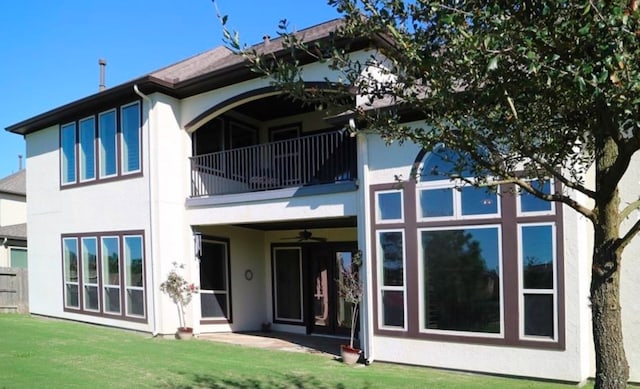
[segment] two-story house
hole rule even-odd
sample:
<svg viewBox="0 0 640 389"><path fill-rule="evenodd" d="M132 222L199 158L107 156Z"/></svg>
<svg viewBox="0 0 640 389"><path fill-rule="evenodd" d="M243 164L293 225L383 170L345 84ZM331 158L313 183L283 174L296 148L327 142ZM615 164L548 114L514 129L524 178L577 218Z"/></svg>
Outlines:
<svg viewBox="0 0 640 389"><path fill-rule="evenodd" d="M220 47L10 126L7 130L26 137L29 175L27 180L30 262L31 313L161 334L173 334L179 324L172 301L158 289L175 262L184 264L187 277L201 288L188 310L187 323L198 333L257 330L267 320L274 330L313 335L343 336L349 332L349 309L336 290L337 267L349 264L356 249L362 252L365 291L359 323L359 335L365 359L580 382L594 373L589 304L590 224L566 207L523 196L493 194L471 188L454 189L454 183L427 175L398 184L397 177L409 177L416 164L424 172L443 167L431 151L408 143L388 145L374 132L351 136L347 124L328 119L324 109L287 99L226 48ZM622 292L627 350L633 379L640 380L640 293L637 288L640 246L636 240L627 250ZM324 65L311 61L301 64L308 87L321 88L338 76ZM298 32L308 42L327 39L340 21L331 21ZM353 56L373 56L375 41L357 40L343 43ZM631 195L640 173L640 161L635 160L622 188ZM257 44L256 49L286 56L278 39Z"/></svg>
<svg viewBox="0 0 640 389"><path fill-rule="evenodd" d="M27 231L26 222L27 218L26 199L26 171L22 169L17 172L0 179L0 267L10 267L27 268Z"/></svg>

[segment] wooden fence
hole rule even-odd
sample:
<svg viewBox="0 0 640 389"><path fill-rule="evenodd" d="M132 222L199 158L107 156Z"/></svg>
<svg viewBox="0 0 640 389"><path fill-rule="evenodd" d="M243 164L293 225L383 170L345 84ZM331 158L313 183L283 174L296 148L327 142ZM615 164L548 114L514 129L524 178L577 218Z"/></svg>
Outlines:
<svg viewBox="0 0 640 389"><path fill-rule="evenodd" d="M0 313L29 313L28 302L28 269L0 267Z"/></svg>

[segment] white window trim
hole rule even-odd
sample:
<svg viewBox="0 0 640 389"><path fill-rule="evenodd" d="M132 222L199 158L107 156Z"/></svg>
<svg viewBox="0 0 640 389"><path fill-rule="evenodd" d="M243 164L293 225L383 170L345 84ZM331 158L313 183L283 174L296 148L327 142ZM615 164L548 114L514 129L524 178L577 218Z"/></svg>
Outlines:
<svg viewBox="0 0 640 389"><path fill-rule="evenodd" d="M102 299L98 298L98 309L93 309L89 308L87 304L87 300L84 293L86 288L89 287L95 288L96 292L99 298L99 278L100 270L98 267L100 264L98 256L99 252L98 243L98 239L95 237L82 237L80 240L80 248L81 246L80 255L80 261L82 270L83 298L83 310L90 312L100 312L101 308L101 300ZM96 279L97 283L92 283L84 280L89 278L85 273L86 268L85 267L86 261L85 256L84 243L86 241L94 241L95 245L96 265Z"/></svg>
<svg viewBox="0 0 640 389"><path fill-rule="evenodd" d="M403 223L405 218L404 216L405 212L404 207L404 194L403 190L399 189L391 189L387 190L380 190L375 192L375 214L376 224L386 224ZM379 194L386 194L389 193L400 193L400 204L401 210L400 208L401 217L398 219L382 219L380 214L379 199Z"/></svg>
<svg viewBox="0 0 640 389"><path fill-rule="evenodd" d="M522 211L522 207L521 198L522 194L518 193L516 197L516 216L519 217L545 216L550 215L556 215L555 202L552 201L548 202L550 205L550 209L541 211ZM553 179L550 179L549 182L550 187L550 191L553 192L553 190L555 183ZM545 200L540 199L541 202ZM536 181L534 180L527 180L530 181ZM521 192L524 189L520 189Z"/></svg>
<svg viewBox="0 0 640 389"><path fill-rule="evenodd" d="M126 317L141 318L146 318L147 306L145 288L145 271L144 267L146 266L145 253L145 246L144 237L141 235L131 234L133 235L123 234L121 237L122 256L123 255L121 260L123 265L124 285L122 286L124 289L124 301L120 303L124 306L124 314ZM126 243L127 238L139 238L141 243L141 252L143 261L142 276L142 286L128 286L127 283L128 270L126 252ZM129 313L129 300L127 294L129 290L142 291L143 311L143 315L133 314Z"/></svg>
<svg viewBox="0 0 640 389"><path fill-rule="evenodd" d="M440 180L438 181L429 181L416 184L416 207L417 213L416 218L419 223L455 220L467 220L492 219L501 217L501 204L500 197L496 194L496 212L492 213L473 215L462 215L462 191L456 188L468 187L472 188L474 187L459 180ZM437 189L451 189L453 197L453 215L449 216L423 217L420 200L420 192L423 190L435 190ZM497 184L497 192L499 193L500 188Z"/></svg>
<svg viewBox="0 0 640 389"><path fill-rule="evenodd" d="M431 334L450 335L483 338L504 338L504 312L505 308L504 299L503 253L502 250L502 228L500 224L470 225L458 226L418 228L416 238L418 243L419 259L418 263L419 305L419 333ZM487 228L494 228L498 230L498 272L500 281L499 286L500 318L500 329L499 333L476 332L465 331L445 330L427 329L425 319L426 310L424 306L425 302L424 295L424 287L425 283L424 276L424 251L421 244L421 233L424 231L443 231L473 229L485 229Z"/></svg>
<svg viewBox="0 0 640 389"><path fill-rule="evenodd" d="M557 277L558 273L557 264L557 228L555 222L542 222L538 223L518 223L517 234L518 251L517 255L518 265L518 290L519 312L519 338L525 340L532 340L553 343L558 341L558 335L559 327L558 318L559 314L558 309L558 282ZM524 289L523 269L522 227L534 227L536 226L550 226L552 232L551 243L552 241L553 271L553 289ZM536 294L553 295L553 313L554 317L553 322L554 336L551 338L545 336L525 335L524 294Z"/></svg>
<svg viewBox="0 0 640 389"><path fill-rule="evenodd" d="M141 121L141 107L139 101L135 101L121 106L119 108L120 117L119 122L119 129L118 134L120 146L120 157L121 175L125 176L141 172L142 164L142 127L140 123ZM127 168L125 161L125 149L124 126L123 114L124 110L133 106L138 106L137 115L138 150L138 169L134 170L126 170Z"/></svg>
<svg viewBox="0 0 640 389"><path fill-rule="evenodd" d="M67 308L77 310L81 309L80 298L80 293L82 293L79 287L80 283L80 272L78 268L76 269L78 278L76 282L71 281L67 281L67 272L68 272L65 254L66 244L65 246L65 241L75 241L76 261L76 267L81 266L79 254L79 247L78 243L79 239L75 238L67 237L62 239L62 247L63 267L64 275L63 273L64 288L63 299L64 307ZM78 300L78 306L67 305L68 297L68 285L75 285L78 292L77 298Z"/></svg>
<svg viewBox="0 0 640 389"><path fill-rule="evenodd" d="M407 283L406 264L407 260L406 255L406 238L404 229L398 228L400 229L380 229L376 231L376 253L378 270L377 268L377 280L378 286L377 290L378 304L378 328L380 329L394 331L405 331L408 329L407 304ZM402 254L403 276L403 286L385 286L383 274L384 258L380 241L380 234L389 232L400 232L402 236ZM384 317L383 292L386 291L403 291L403 327L384 325Z"/></svg>
<svg viewBox="0 0 640 389"><path fill-rule="evenodd" d="M97 165L99 166L97 175L99 179L114 177L118 175L119 162L118 159L118 114L117 109L114 108L109 110L102 112L98 114L97 129L98 127L97 136L98 142ZM106 163L104 163L103 158L106 154L102 150L102 129L100 125L100 118L108 114L113 114L115 122L114 125L115 135L112 141L114 143L115 161L115 173L111 174L102 174L103 163L106 169Z"/></svg>
<svg viewBox="0 0 640 389"><path fill-rule="evenodd" d="M291 322L302 323L304 320L304 294L303 288L302 253L300 247L274 247L273 251L274 267L273 265L274 277L274 281L277 277L277 258L276 252L280 250L294 250L298 251L298 259L300 272L299 273L299 289L301 298L300 301L300 319L284 318L277 316L278 312L278 287L276 282L274 290L274 312L275 320L286 322Z"/></svg>
<svg viewBox="0 0 640 389"><path fill-rule="evenodd" d="M122 258L120 258L121 254L121 242L119 236L100 236L100 262L102 267L101 271L102 279L102 299L103 313L107 315L121 315L122 313L123 302L121 301L122 291L121 278L122 280L122 269L120 269ZM118 284L111 284L106 282L106 273L104 270L105 263L107 263L104 256L105 252L104 247L104 239L115 239L117 244L118 262ZM106 289L118 289L119 309L118 311L107 311L107 307L106 296L107 296Z"/></svg>

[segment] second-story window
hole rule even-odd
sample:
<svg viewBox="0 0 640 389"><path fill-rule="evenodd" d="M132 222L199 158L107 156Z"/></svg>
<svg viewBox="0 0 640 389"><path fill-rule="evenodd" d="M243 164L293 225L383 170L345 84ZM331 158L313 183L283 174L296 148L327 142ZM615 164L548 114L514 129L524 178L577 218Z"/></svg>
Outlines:
<svg viewBox="0 0 640 389"><path fill-rule="evenodd" d="M121 176L141 173L141 127L140 102L136 102L99 113L61 126L60 134L61 182L62 186L80 185Z"/></svg>

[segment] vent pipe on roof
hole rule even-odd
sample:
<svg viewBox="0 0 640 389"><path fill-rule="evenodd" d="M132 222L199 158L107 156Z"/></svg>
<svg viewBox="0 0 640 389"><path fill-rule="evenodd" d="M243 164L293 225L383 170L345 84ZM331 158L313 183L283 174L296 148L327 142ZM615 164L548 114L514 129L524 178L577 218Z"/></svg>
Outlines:
<svg viewBox="0 0 640 389"><path fill-rule="evenodd" d="M268 35L264 35L263 38L264 43L267 44L270 42L270 36Z"/></svg>
<svg viewBox="0 0 640 389"><path fill-rule="evenodd" d="M21 171L23 168L22 160L23 156L20 154L18 155L19 163L19 169L17 170Z"/></svg>
<svg viewBox="0 0 640 389"><path fill-rule="evenodd" d="M101 58L98 62L100 67L100 78L99 91L103 91L106 87L105 86L105 68L107 63L106 60Z"/></svg>

